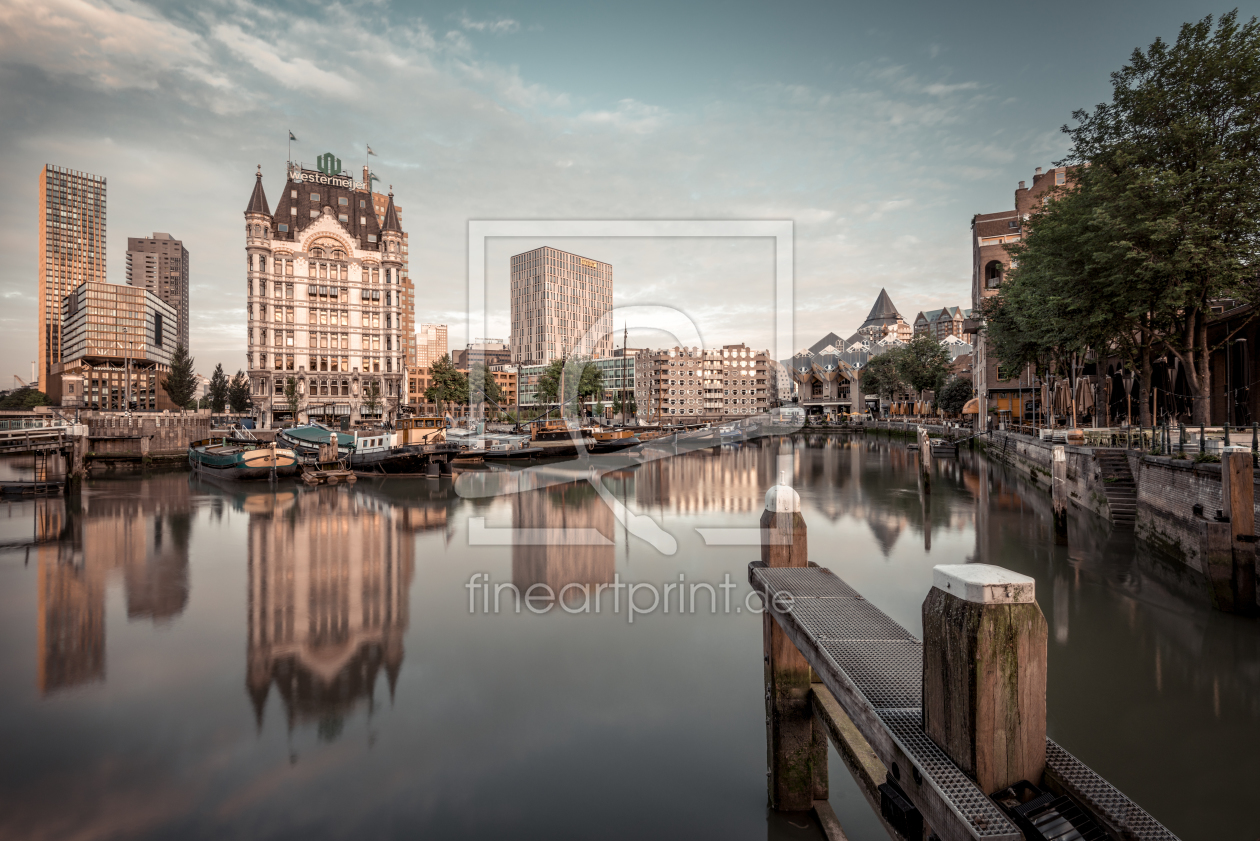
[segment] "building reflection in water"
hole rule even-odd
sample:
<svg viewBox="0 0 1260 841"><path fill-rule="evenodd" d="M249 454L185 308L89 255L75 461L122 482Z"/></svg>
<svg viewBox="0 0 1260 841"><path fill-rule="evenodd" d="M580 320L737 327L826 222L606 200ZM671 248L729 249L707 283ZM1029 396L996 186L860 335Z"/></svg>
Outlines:
<svg viewBox="0 0 1260 841"><path fill-rule="evenodd" d="M252 494L239 502L249 517L247 549L249 574L247 686L260 730L272 684L283 701L288 725L316 723L322 738L335 738L349 713L361 702L373 703L375 685L383 669L392 697L403 661L403 637L407 629L409 594L414 572L414 533L446 526L446 506L395 504L367 492L344 487L323 487Z"/></svg>
<svg viewBox="0 0 1260 841"><path fill-rule="evenodd" d="M128 618L170 622L186 608L189 596L188 557L191 517L187 477L183 473L89 484L79 496L36 501L34 547L38 568L37 688L44 694L105 679L105 589L109 576L120 573L124 581Z"/></svg>
<svg viewBox="0 0 1260 841"><path fill-rule="evenodd" d="M549 539L536 542L516 540L512 548L512 583L523 596L532 585L541 584L550 587L555 596L570 605L581 605L585 598L576 586L562 593L567 585L595 585L613 582L615 563L615 519L611 508L602 501L590 483L583 482L512 495L513 528L548 531ZM615 494L627 476L614 472L607 483ZM583 541L564 542L565 533L587 535ZM604 539L594 538L590 530L600 533ZM502 603L504 609L509 609L510 601Z"/></svg>

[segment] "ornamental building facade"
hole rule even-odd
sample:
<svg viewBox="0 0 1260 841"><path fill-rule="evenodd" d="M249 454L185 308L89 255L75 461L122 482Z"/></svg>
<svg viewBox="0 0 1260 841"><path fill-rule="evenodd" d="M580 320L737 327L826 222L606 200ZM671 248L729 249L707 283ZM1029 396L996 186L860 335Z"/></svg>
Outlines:
<svg viewBox="0 0 1260 841"><path fill-rule="evenodd" d="M328 172L308 170L290 163L287 180L274 214L270 211L259 170L246 212L247 302L248 330L246 352L254 414L265 424L312 419L329 423L392 420L405 393L407 345L404 338L405 239L390 191L383 216L375 213L368 172L360 183L340 171L340 162L325 154ZM297 418L284 389L291 378L296 390Z"/></svg>

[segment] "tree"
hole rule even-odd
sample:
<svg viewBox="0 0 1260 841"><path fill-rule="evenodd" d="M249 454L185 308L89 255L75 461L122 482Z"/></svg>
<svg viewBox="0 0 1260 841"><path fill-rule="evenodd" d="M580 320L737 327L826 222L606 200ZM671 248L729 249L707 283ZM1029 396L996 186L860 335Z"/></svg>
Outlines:
<svg viewBox="0 0 1260 841"><path fill-rule="evenodd" d="M230 382L228 393L228 401L232 412L238 413L247 411L251 406L251 399L249 381L243 371L239 369Z"/></svg>
<svg viewBox="0 0 1260 841"><path fill-rule="evenodd" d="M956 378L951 380L942 387L938 393L937 402L941 409L948 414L957 414L961 412L968 400L972 398L973 387L971 381L961 378Z"/></svg>
<svg viewBox="0 0 1260 841"><path fill-rule="evenodd" d="M558 398L561 376L565 366L565 359L557 359L549 363L548 367L539 377L536 388L536 398L538 402L556 402Z"/></svg>
<svg viewBox="0 0 1260 841"><path fill-rule="evenodd" d="M362 395L364 407L369 414L375 414L379 412L381 406L379 385L377 380L373 379L363 384L362 389Z"/></svg>
<svg viewBox="0 0 1260 841"><path fill-rule="evenodd" d="M948 373L950 360L948 352L938 339L926 333L917 334L904 348L898 348L896 356L894 360L899 378L917 392L937 389L943 384L945 375Z"/></svg>
<svg viewBox="0 0 1260 841"><path fill-rule="evenodd" d="M888 349L871 359L860 372L860 389L863 394L875 394L881 397L891 397L898 392L905 390L905 385L898 371L899 358L904 349L897 347Z"/></svg>
<svg viewBox="0 0 1260 841"><path fill-rule="evenodd" d="M220 414L224 412L228 401L230 385L221 363L216 365L209 384L209 392L210 408L213 413Z"/></svg>
<svg viewBox="0 0 1260 841"><path fill-rule="evenodd" d="M1182 26L1174 45L1158 39L1145 51L1135 49L1128 64L1112 75L1112 101L1072 115L1079 125L1064 130L1074 141L1065 163L1080 165L1082 188L1095 203L1093 219L1102 248L1100 279L1108 289L1129 291L1115 301L1143 326L1136 343L1144 349L1141 367L1146 390L1151 347L1167 348L1179 361L1194 399L1192 422L1209 423L1210 361L1207 327L1213 301L1228 297L1245 304L1260 301L1260 283L1255 272L1260 249L1260 27L1254 17L1240 26L1236 10L1221 16L1214 30L1212 16Z"/></svg>
<svg viewBox="0 0 1260 841"><path fill-rule="evenodd" d="M32 408L43 405L47 405L48 399L45 394L30 386L23 386L10 392L0 399L0 409L17 409Z"/></svg>
<svg viewBox="0 0 1260 841"><path fill-rule="evenodd" d="M440 414L444 411L444 403L468 403L468 380L465 374L457 370L448 355L444 355L430 365L431 385L426 389L424 395L427 401L436 403Z"/></svg>
<svg viewBox="0 0 1260 841"><path fill-rule="evenodd" d="M170 369L162 382L162 387L174 404L182 408L186 407L192 402L197 385L196 377L193 370L194 360L189 355L183 343L178 343L172 357Z"/></svg>
<svg viewBox="0 0 1260 841"><path fill-rule="evenodd" d="M476 362L471 365L467 378L469 399L473 402L478 402L483 399L490 403L492 408L499 408L503 398L502 389L493 374L484 363Z"/></svg>
<svg viewBox="0 0 1260 841"><path fill-rule="evenodd" d="M284 391L284 396L287 407L292 416L295 423L297 422L299 409L301 404L301 395L298 390L296 380L292 377L288 377L285 384Z"/></svg>

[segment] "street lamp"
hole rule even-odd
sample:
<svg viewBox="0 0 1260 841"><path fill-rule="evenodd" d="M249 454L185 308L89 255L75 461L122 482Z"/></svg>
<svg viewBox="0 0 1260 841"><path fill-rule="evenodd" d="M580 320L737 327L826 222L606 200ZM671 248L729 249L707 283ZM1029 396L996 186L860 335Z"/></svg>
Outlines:
<svg viewBox="0 0 1260 841"><path fill-rule="evenodd" d="M1121 377L1124 384L1126 400L1126 424L1131 427L1131 391L1134 378L1132 370L1126 369Z"/></svg>

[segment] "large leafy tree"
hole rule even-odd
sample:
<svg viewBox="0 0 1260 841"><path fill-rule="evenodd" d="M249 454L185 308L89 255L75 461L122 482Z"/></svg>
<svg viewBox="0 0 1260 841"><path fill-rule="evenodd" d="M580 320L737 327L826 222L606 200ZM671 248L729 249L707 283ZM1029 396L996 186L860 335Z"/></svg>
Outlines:
<svg viewBox="0 0 1260 841"><path fill-rule="evenodd" d="M431 384L425 391L425 399L438 405L438 412L444 412L444 405L448 403L467 404L469 397L469 385L467 375L456 369L448 353L444 355L430 365Z"/></svg>
<svg viewBox="0 0 1260 841"><path fill-rule="evenodd" d="M232 412L245 412L251 407L251 401L249 381L243 371L239 369L233 377L228 389L228 402Z"/></svg>
<svg viewBox="0 0 1260 841"><path fill-rule="evenodd" d="M218 414L224 413L229 397L230 384L221 363L216 365L209 384L209 399L211 411Z"/></svg>
<svg viewBox="0 0 1260 841"><path fill-rule="evenodd" d="M573 357L574 358L553 360L539 378L536 394L539 402L558 402L563 381L564 404L578 404L587 399L603 396L603 373L589 358Z"/></svg>
<svg viewBox="0 0 1260 841"><path fill-rule="evenodd" d="M942 387L937 396L937 402L941 409L947 413L952 414L960 413L972 396L973 387L971 381L963 378L956 378L951 380Z"/></svg>
<svg viewBox="0 0 1260 841"><path fill-rule="evenodd" d="M1112 101L1073 115L1079 125L1065 129L1074 142L1065 163L1081 165L1081 182L1091 201L1096 237L1089 239L1100 264L1099 288L1111 291L1129 324L1126 338L1117 333L1112 338L1138 344L1145 381L1149 381L1149 349L1157 345L1178 358L1194 397L1193 422L1208 423L1211 376L1207 325L1213 300L1229 298L1253 304L1260 300L1257 266L1260 248L1260 29L1255 18L1240 25L1236 11L1223 15L1214 27L1212 16L1183 26L1173 45L1158 39L1146 50L1135 50L1126 66L1112 75ZM1141 324L1136 340L1131 325Z"/></svg>
<svg viewBox="0 0 1260 841"><path fill-rule="evenodd" d="M900 378L914 391L921 392L931 389L937 389L944 383L944 379L949 369L950 358L948 352L938 339L926 333L917 334L904 348L898 348L895 361Z"/></svg>
<svg viewBox="0 0 1260 841"><path fill-rule="evenodd" d="M162 387L174 404L181 408L186 408L192 403L197 384L193 368L194 360L188 355L187 348L180 342L176 347L172 357L170 369L162 382Z"/></svg>
<svg viewBox="0 0 1260 841"><path fill-rule="evenodd" d="M893 347L870 359L860 372L860 384L862 393L891 398L897 392L904 391L906 386L899 372L899 358L905 348Z"/></svg>

